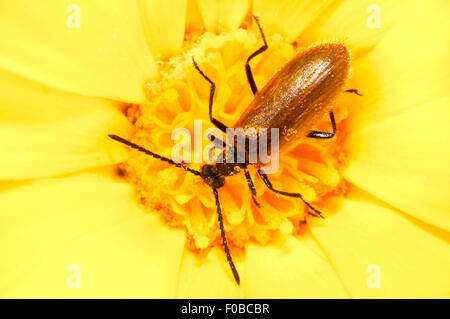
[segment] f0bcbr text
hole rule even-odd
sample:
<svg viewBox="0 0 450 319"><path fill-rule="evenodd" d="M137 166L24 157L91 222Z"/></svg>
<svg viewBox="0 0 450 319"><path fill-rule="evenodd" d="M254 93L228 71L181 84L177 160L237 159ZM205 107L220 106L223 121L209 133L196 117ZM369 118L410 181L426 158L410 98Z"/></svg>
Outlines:
<svg viewBox="0 0 450 319"><path fill-rule="evenodd" d="M269 313L269 304L225 304L225 313L231 313L235 314L237 313L242 314L246 313L247 314L258 314Z"/></svg>

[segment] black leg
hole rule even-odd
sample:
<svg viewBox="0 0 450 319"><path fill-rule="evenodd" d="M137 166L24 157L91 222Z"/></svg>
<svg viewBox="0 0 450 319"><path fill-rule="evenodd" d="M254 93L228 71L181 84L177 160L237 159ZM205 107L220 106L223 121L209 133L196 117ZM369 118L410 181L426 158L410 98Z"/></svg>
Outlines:
<svg viewBox="0 0 450 319"><path fill-rule="evenodd" d="M363 95L359 93L357 89L347 89L349 90L345 90L344 92L351 93L353 93L359 96L361 96Z"/></svg>
<svg viewBox="0 0 450 319"><path fill-rule="evenodd" d="M162 156L152 152L138 145L120 137L116 135L110 134L111 135L107 135L112 139L124 144L139 151L151 156L157 159L159 159L175 166L183 169L198 176L202 176L200 172L189 168L168 158Z"/></svg>
<svg viewBox="0 0 450 319"><path fill-rule="evenodd" d="M212 112L212 108L213 100L215 89L215 85L202 71L198 66L194 58L192 58L194 65L197 70L203 77L203 78L209 82L211 86L210 90L209 105L209 113L210 121L218 128L222 131L226 133L227 126L225 125L221 122L214 118L213 119Z"/></svg>
<svg viewBox="0 0 450 319"><path fill-rule="evenodd" d="M214 143L216 149L220 148L220 144L222 144L222 163L227 159L223 157L223 156L227 153L223 151L227 148L228 144L227 144L221 139L215 136L216 135L209 134L207 137L210 141ZM213 158L212 153L212 152L214 149L215 148L211 148L209 151L209 158L211 159ZM218 157L217 157L216 161L220 158Z"/></svg>
<svg viewBox="0 0 450 319"><path fill-rule="evenodd" d="M328 132L312 131L307 135L307 137L319 139L328 139L334 137L336 133L336 125L334 116L333 111L330 111L329 114L330 119L332 126L332 128L333 132L331 133Z"/></svg>
<svg viewBox="0 0 450 319"><path fill-rule="evenodd" d="M230 267L234 277L238 285L240 284L240 278L237 270L232 259L229 249L224 229L223 220L220 204L217 188L213 188L213 192L215 197L217 210L219 225L221 232L222 242L225 253Z"/></svg>
<svg viewBox="0 0 450 319"><path fill-rule="evenodd" d="M256 199L256 188L255 188L253 180L250 174L247 169L244 169L245 176L248 184L249 188L250 189L253 201L254 202L256 206L260 208L261 206L257 200Z"/></svg>
<svg viewBox="0 0 450 319"><path fill-rule="evenodd" d="M261 47L256 51L249 56L246 62L245 66L248 82L254 95L256 94L258 90L255 83L251 69L249 63L251 59L265 51L268 47L263 31L260 25L259 20L256 16L252 15L255 20L256 23L260 32L264 45Z"/></svg>
<svg viewBox="0 0 450 319"><path fill-rule="evenodd" d="M217 145L215 141L217 141L218 144L222 143L223 147L226 147L230 145L227 144L222 140L214 135L210 134L206 137L212 142L216 144L214 145Z"/></svg>
<svg viewBox="0 0 450 319"><path fill-rule="evenodd" d="M308 214L314 217L318 218L320 218L318 217L322 218L324 217L315 213L310 212L312 211L308 211Z"/></svg>
<svg viewBox="0 0 450 319"><path fill-rule="evenodd" d="M267 175L260 169L259 168L258 172L265 184L270 190L274 192L285 196L292 197L300 198L305 204L310 209L316 214L322 218L324 218L321 212L315 208L313 206L303 199L302 195L298 193L293 193L281 191L274 189Z"/></svg>

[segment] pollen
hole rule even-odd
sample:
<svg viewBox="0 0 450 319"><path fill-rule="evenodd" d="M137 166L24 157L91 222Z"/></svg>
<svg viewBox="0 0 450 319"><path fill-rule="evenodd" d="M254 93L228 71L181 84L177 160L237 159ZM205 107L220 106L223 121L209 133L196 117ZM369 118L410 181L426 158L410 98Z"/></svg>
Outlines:
<svg viewBox="0 0 450 319"><path fill-rule="evenodd" d="M288 141L289 141L291 136L295 135L297 132L298 131L292 128L287 128L285 125L283 128L283 132L284 138Z"/></svg>
<svg viewBox="0 0 450 319"><path fill-rule="evenodd" d="M131 105L127 111L128 119L136 126L132 141L162 156L172 158L175 144L179 142L179 136L174 138L174 132L184 132L182 139L185 143L182 156L183 162L193 169L199 170L204 161L198 161L209 143L204 130L215 127L210 123L208 112L210 86L195 69L192 62L193 56L203 72L216 84L213 115L231 128L254 98L247 80L244 67L248 56L262 45L258 31L241 29L215 35L207 33L195 39L185 42L183 53L168 60L158 61L161 77L156 81L145 85L147 101L141 105ZM202 179L181 169L132 150L131 158L120 167L128 181L135 185L138 199L149 213L157 213L171 226L185 228L188 248L200 254L221 243L214 198L210 187L203 183ZM254 177L257 193L256 197L261 207L257 207L253 201L243 171L227 178L225 185L219 191L224 220L224 226L229 245L232 249L243 249L250 239L266 245L275 235L287 236L294 233L300 233L311 216L303 203L297 199L284 197L271 192L258 177L255 168L250 167L250 174ZM345 156L341 152L340 145L344 134L340 133L341 123L347 116L347 107L337 99L334 109L338 129L336 137L327 141L302 138L280 154L279 171L271 176L271 181L276 188L290 192L297 192L320 210L323 206L323 200L330 196L343 196L346 188L342 178L342 169L345 165ZM301 49L299 43L290 43L278 35L266 36L270 48L251 62L257 87L262 88L278 70ZM332 129L327 116L313 129L327 131ZM295 131L291 129L287 135L295 135Z"/></svg>

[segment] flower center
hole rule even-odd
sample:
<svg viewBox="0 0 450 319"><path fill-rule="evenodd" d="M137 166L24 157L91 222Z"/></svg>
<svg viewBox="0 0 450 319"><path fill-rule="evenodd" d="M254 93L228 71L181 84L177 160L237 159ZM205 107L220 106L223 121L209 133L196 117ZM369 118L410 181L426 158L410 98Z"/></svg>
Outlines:
<svg viewBox="0 0 450 319"><path fill-rule="evenodd" d="M131 140L156 153L171 158L176 140L172 140L173 132L180 128L188 129L192 138L192 153L187 157L193 159L210 142L203 138L203 131L214 126L209 122L208 107L210 84L195 70L192 60L193 56L202 70L216 85L213 109L214 116L230 127L236 122L252 100L253 95L247 81L244 66L249 55L262 45L258 34L241 29L219 35L205 34L196 41L187 44L183 54L159 63L161 76L158 81L146 85L147 102L141 105L133 105L127 110L127 115L137 128ZM152 211L159 213L170 226L185 227L188 240L188 247L197 252L205 252L214 244L220 245L220 232L218 228L215 200L210 187L204 183L200 177L188 173L181 169L135 151L122 167L128 180L135 185L139 200ZM226 178L225 186L219 189L226 233L229 245L242 248L248 240L253 239L265 245L276 233L286 235L298 233L309 216L307 208L299 199L280 196L271 192L255 174L256 170L250 167L250 174L254 177L260 209L253 203L244 174L237 174ZM347 108L342 105L333 105L338 129L336 137L329 140L303 138L290 148L281 150L278 171L270 176L273 186L284 191L301 193L306 200L320 209L322 200L327 196L344 193L345 187L341 173L344 157L341 153L340 144L343 135L339 130L339 123L347 117ZM288 43L279 35L267 37L269 49L251 61L256 86L261 89L276 72L295 54L296 44ZM332 131L328 116L315 129ZM188 164L193 169L200 170L201 163ZM202 132L197 133L199 120Z"/></svg>

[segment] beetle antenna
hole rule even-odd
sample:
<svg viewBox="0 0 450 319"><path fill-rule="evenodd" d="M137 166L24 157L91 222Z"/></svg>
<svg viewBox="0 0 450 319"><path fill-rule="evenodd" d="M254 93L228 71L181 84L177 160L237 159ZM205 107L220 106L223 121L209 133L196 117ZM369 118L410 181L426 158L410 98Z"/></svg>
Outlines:
<svg viewBox="0 0 450 319"><path fill-rule="evenodd" d="M200 172L189 168L168 158L162 156L152 152L138 145L120 137L116 135L111 134L107 135L112 139L119 142L124 144L132 148L158 159L159 159L175 166L183 169L198 176L202 176Z"/></svg>
<svg viewBox="0 0 450 319"><path fill-rule="evenodd" d="M217 189L213 187L213 192L215 197L217 210L219 224L221 232L222 242L225 253L232 272L235 279L238 285L240 284L240 278L237 270L235 266L232 258L230 253L227 241L225 234L222 215L220 203Z"/></svg>

